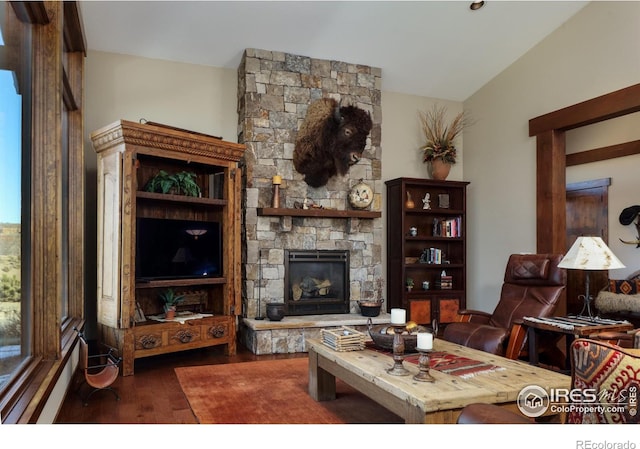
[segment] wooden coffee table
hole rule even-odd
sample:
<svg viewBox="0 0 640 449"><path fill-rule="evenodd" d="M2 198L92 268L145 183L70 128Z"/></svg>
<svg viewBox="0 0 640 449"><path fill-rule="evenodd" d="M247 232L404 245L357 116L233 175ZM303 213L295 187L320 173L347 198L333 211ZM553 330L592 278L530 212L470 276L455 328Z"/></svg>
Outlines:
<svg viewBox="0 0 640 449"><path fill-rule="evenodd" d="M309 393L317 402L336 399L336 378L340 379L405 420L405 423L431 423L438 424L455 423L462 408L471 403L493 403L518 412L516 401L521 388L532 385L539 385L546 389L557 388L570 388L571 380L569 376L531 365L525 362L513 360L465 347L438 339L434 340L434 351L442 351L505 368L504 370L478 374L468 379L440 372L432 369L430 373L435 379L434 383L414 381L413 375L419 372L418 365L404 361L404 366L412 373L408 376L392 376L385 371L393 365L393 358L387 354L369 349L359 351L337 352L316 339L308 339L306 343L309 355Z"/></svg>

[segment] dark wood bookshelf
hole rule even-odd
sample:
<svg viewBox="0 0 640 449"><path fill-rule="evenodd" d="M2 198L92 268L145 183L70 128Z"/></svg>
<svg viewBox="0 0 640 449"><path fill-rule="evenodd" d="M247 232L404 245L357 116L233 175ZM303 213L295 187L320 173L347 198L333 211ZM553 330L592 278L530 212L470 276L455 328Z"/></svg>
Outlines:
<svg viewBox="0 0 640 449"><path fill-rule="evenodd" d="M455 320L458 310L466 308L466 188L469 183L461 181L443 181L415 178L399 178L387 181L387 295L389 307L405 308L409 319L425 325L431 324L434 319L444 325ZM440 235L442 228L435 225L443 220L456 222L455 234L452 227L444 230L448 235ZM418 262L424 251L428 258L435 254L441 255L443 262ZM443 271L452 278L452 288L440 288ZM429 208L425 209L421 200L430 194ZM410 277L414 282L413 290L407 291L406 282ZM448 199L442 203L451 207L441 207L440 195ZM422 289L422 282L429 282L429 289ZM413 201L413 207L406 202L409 195ZM416 236L410 233L411 228L415 228Z"/></svg>

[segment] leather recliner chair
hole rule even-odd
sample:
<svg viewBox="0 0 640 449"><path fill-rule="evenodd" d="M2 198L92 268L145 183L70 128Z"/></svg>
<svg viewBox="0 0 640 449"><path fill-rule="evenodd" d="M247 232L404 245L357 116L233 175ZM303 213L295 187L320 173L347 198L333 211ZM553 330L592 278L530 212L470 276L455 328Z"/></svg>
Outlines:
<svg viewBox="0 0 640 449"><path fill-rule="evenodd" d="M538 317L551 316L556 308L562 292L566 286L566 270L557 267L563 256L559 254L512 254L509 258L505 272L504 280L499 301L493 313L473 310L459 310L457 321L446 326L443 336L444 340L472 348L514 359L518 358L525 344L526 332L522 325L522 318L527 316Z"/></svg>

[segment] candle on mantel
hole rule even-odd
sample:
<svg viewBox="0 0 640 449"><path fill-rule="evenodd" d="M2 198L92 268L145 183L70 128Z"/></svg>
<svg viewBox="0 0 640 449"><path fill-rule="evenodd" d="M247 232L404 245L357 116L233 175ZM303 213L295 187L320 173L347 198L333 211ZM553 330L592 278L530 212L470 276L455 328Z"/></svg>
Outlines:
<svg viewBox="0 0 640 449"><path fill-rule="evenodd" d="M406 309L392 308L391 311L391 324L405 324L406 322Z"/></svg>
<svg viewBox="0 0 640 449"><path fill-rule="evenodd" d="M279 189L282 182L282 179L280 175L275 175L272 180L273 188L274 189L272 203L272 208L280 208Z"/></svg>
<svg viewBox="0 0 640 449"><path fill-rule="evenodd" d="M429 350L433 349L433 334L432 334L428 332L419 332L417 335L417 349L425 350Z"/></svg>

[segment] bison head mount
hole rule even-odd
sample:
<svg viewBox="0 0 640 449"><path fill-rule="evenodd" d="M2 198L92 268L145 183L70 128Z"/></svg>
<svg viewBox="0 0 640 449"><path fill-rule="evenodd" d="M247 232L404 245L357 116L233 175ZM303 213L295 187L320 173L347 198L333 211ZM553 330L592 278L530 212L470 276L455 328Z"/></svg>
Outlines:
<svg viewBox="0 0 640 449"><path fill-rule="evenodd" d="M361 159L366 143L366 139L372 128L372 121L369 113L355 106L340 106L336 100L329 98L323 98L312 103L308 108L307 113L297 135L293 157L293 163L296 170L305 176L305 182L315 188L324 186L330 178L338 174L342 176L346 175L350 166L355 164Z"/></svg>

